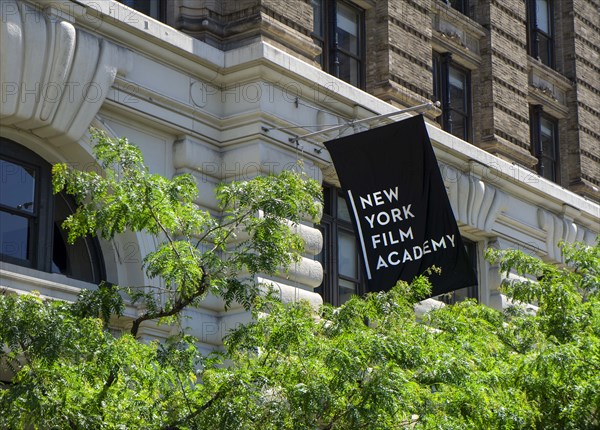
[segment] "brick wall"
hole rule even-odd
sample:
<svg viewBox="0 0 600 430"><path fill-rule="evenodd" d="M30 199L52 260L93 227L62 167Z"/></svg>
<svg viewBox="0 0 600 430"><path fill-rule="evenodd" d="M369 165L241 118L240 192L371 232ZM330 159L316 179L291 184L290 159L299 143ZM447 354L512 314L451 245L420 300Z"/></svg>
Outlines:
<svg viewBox="0 0 600 430"><path fill-rule="evenodd" d="M479 6L480 23L488 30L483 42L482 55L482 95L486 100L475 127L479 126L485 131L479 143L481 147L504 158L510 159L531 168L538 162L531 154L529 123L529 109L527 89L528 85L526 7L524 1L514 0L501 2L495 0L482 2Z"/></svg>
<svg viewBox="0 0 600 430"><path fill-rule="evenodd" d="M600 18L600 3L589 0L574 0L561 2L561 9L556 17L561 34L561 50L565 76L572 81L573 87L568 96L569 115L561 123L565 130L561 134L561 173L563 177L563 185L581 194L596 200L600 200L600 131Z"/></svg>
<svg viewBox="0 0 600 430"><path fill-rule="evenodd" d="M438 0L363 0L355 3L365 7L366 45L365 90L398 106L411 106L431 99L433 91L432 66L432 50L442 48L441 52L457 48L453 58L463 62L471 70L473 116L473 144L504 158L534 170L538 160L533 156L530 140L529 111L531 104L541 104L559 120L560 166L559 184L596 200L600 200L600 37L600 2L596 0L555 0L555 70L528 56L526 0L483 0L472 2L469 19ZM319 49L310 38L313 22L311 0L175 0L169 4L176 8L173 19L181 29L225 50L262 39L313 64ZM443 34L435 32L432 22L441 11L447 13L452 25L465 28L465 40L439 39ZM541 71L547 79L558 82L558 92L546 94L536 85L534 74ZM428 115L434 118L440 111L430 111Z"/></svg>
<svg viewBox="0 0 600 430"><path fill-rule="evenodd" d="M431 68L432 58L431 38L432 34L429 1L403 1L392 0L377 2L376 15L373 19L376 23L377 42L375 48L378 60L376 70L368 69L367 79L370 84L367 89L383 99L404 106L409 106L429 100L433 91L433 85Z"/></svg>
<svg viewBox="0 0 600 430"><path fill-rule="evenodd" d="M267 40L274 45L308 62L313 63L320 50L313 42L310 36L313 24L312 6L310 0L229 0L225 1L209 0L185 0L179 7L176 2L169 2L168 6L176 8L173 19L175 27L222 50L228 50L249 44L261 39Z"/></svg>

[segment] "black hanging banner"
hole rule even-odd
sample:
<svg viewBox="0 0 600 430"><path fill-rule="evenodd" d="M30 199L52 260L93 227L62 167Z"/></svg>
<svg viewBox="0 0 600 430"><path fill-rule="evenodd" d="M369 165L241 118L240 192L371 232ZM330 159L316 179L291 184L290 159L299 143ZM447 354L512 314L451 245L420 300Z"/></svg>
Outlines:
<svg viewBox="0 0 600 430"><path fill-rule="evenodd" d="M441 274L430 274L433 296L477 284L476 277L471 266L451 208L438 165L422 116L418 115L402 121L324 143L331 156L353 220L360 244L368 283L368 291L388 291L399 279L409 282L432 266L441 267Z"/></svg>

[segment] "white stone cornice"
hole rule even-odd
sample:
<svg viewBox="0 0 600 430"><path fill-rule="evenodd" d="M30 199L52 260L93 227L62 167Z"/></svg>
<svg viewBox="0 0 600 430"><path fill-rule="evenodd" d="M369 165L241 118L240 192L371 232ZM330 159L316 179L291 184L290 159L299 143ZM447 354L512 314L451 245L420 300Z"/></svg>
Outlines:
<svg viewBox="0 0 600 430"><path fill-rule="evenodd" d="M76 28L71 23L34 6L13 0L3 0L0 21L0 47L4 57L11 59L0 63L2 98L0 105L0 119L3 124L28 131L57 145L78 140L83 135L106 98L117 74L125 75L131 67L130 52L106 40Z"/></svg>

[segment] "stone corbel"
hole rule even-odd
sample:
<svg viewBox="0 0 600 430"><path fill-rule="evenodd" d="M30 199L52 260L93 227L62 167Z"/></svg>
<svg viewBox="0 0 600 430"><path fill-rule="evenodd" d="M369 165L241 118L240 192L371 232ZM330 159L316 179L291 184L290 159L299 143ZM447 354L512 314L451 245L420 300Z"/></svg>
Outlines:
<svg viewBox="0 0 600 430"><path fill-rule="evenodd" d="M449 188L450 200L452 208L458 221L491 235L493 226L499 215L506 210L507 195L490 184L485 182L476 176L458 171L448 166L444 166L445 178Z"/></svg>
<svg viewBox="0 0 600 430"><path fill-rule="evenodd" d="M563 211L565 214L562 218L542 208L538 208L538 226L545 232L546 242L546 248L549 258L558 262L563 262L562 256L559 248L558 243L562 241L568 243L579 242L583 242L588 244L592 244L594 240L594 234L583 227L577 224L568 215L572 213L567 206Z"/></svg>
<svg viewBox="0 0 600 430"><path fill-rule="evenodd" d="M34 6L13 0L3 0L0 21L0 76L3 96L0 105L0 119L3 125L28 131L57 145L78 140L85 132L103 104L117 75L125 76L131 68L131 53L125 49L77 28L71 23Z"/></svg>

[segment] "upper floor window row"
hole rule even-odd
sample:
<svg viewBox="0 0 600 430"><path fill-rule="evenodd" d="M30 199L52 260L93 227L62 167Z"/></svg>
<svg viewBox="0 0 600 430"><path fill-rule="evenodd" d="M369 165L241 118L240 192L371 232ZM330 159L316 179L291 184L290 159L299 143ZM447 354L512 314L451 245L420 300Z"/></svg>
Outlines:
<svg viewBox="0 0 600 430"><path fill-rule="evenodd" d="M323 70L357 87L364 87L365 76L364 68L365 64L364 57L364 11L351 2L331 0L312 0L313 16L313 39L321 48L321 53L316 59L321 65ZM167 0L117 0L128 6L155 19L165 21Z"/></svg>

